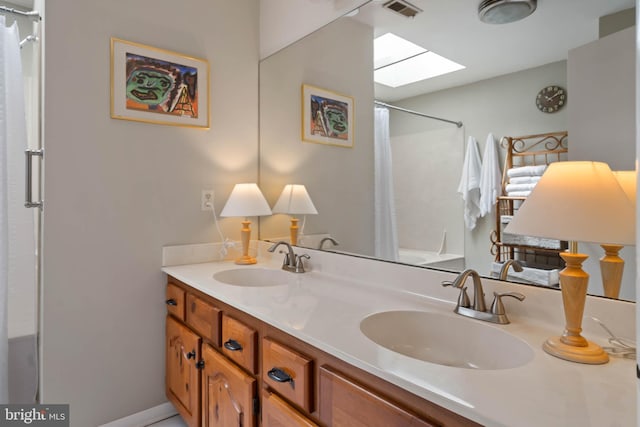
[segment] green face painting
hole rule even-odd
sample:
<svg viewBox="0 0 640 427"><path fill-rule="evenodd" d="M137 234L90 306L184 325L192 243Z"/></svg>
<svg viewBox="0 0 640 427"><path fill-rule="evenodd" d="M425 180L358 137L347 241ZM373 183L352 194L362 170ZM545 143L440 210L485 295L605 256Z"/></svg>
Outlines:
<svg viewBox="0 0 640 427"><path fill-rule="evenodd" d="M144 68L133 70L127 81L127 85L126 89L127 97L137 102L149 105L157 105L163 102L167 97L174 83L173 77L169 73L159 70Z"/></svg>
<svg viewBox="0 0 640 427"><path fill-rule="evenodd" d="M339 136L347 132L347 120L346 113L342 109L331 106L326 106L324 111L329 131L329 136Z"/></svg>

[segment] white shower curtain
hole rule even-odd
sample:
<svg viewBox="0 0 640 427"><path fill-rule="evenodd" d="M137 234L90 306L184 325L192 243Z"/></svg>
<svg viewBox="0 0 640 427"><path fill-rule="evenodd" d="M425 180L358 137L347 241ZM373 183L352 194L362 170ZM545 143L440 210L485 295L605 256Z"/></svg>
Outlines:
<svg viewBox="0 0 640 427"><path fill-rule="evenodd" d="M376 257L394 261L398 260L398 245L392 171L392 158L389 131L389 111L385 108L375 107L374 161L374 204L375 232L374 241Z"/></svg>
<svg viewBox="0 0 640 427"><path fill-rule="evenodd" d="M35 248L33 212L24 208L24 152L27 147L24 88L18 30L16 22L6 28L5 16L0 16L0 403L9 403L8 376L9 299L16 289L35 286Z"/></svg>

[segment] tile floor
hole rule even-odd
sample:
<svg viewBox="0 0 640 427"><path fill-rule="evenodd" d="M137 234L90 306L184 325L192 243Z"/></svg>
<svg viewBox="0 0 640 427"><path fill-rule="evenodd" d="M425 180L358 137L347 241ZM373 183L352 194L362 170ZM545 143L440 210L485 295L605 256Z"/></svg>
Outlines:
<svg viewBox="0 0 640 427"><path fill-rule="evenodd" d="M147 427L186 427L186 425L178 415L174 416L150 425Z"/></svg>

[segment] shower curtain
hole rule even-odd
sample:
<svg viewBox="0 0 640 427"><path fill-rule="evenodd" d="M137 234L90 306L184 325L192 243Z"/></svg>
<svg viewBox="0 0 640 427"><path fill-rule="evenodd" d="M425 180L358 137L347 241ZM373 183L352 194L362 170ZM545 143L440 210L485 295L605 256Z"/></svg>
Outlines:
<svg viewBox="0 0 640 427"><path fill-rule="evenodd" d="M381 258L394 261L398 261L398 245L393 184L391 149L389 131L389 112L387 108L375 107L374 161L374 222L375 234L374 238L375 256Z"/></svg>
<svg viewBox="0 0 640 427"><path fill-rule="evenodd" d="M0 403L9 403L9 366L8 351L9 325L9 307L8 300L15 294L19 295L21 287L35 287L35 245L33 212L24 208L24 152L27 147L27 134L25 112L24 86L20 48L20 40L16 22L6 28L5 16L0 16ZM35 333L32 329L28 333Z"/></svg>

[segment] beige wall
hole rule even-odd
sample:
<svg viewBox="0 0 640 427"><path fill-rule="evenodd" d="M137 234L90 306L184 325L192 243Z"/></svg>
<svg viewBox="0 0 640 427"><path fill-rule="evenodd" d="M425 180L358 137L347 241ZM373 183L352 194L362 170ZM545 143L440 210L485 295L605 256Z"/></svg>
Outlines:
<svg viewBox="0 0 640 427"><path fill-rule="evenodd" d="M260 58L263 59L318 29L357 7L369 2L371 0L338 0L334 1L316 0L259 0L260 4Z"/></svg>
<svg viewBox="0 0 640 427"><path fill-rule="evenodd" d="M540 113L535 104L536 93L544 86L552 83L566 86L566 62L562 61L523 71L397 102L393 104L428 114L464 123L464 145L450 147L449 150L464 150L469 136L474 136L478 140L481 157L483 156L487 136L491 131L498 140L504 136L514 136L566 130L566 109L553 114ZM475 269L483 275L488 275L493 256L489 253L491 232L495 227L495 218L492 214L479 219L474 230L464 229L464 250L466 267ZM391 127L392 137L418 134L447 126L455 129L455 125L447 125L437 121L417 118L403 113L394 113ZM447 160L455 159L459 162L454 173L454 191L456 191L462 167L464 151L458 151L458 156L449 153ZM458 211L449 213L456 216L463 222L462 202ZM447 170L445 175L450 176L452 171ZM505 150L500 150L503 159Z"/></svg>
<svg viewBox="0 0 640 427"><path fill-rule="evenodd" d="M217 241L211 213L200 211L200 190L215 189L218 213L235 182L257 180L258 108L258 1L247 0L228 2L217 0L135 0L86 1L58 0L46 3L45 114L44 140L46 149L44 239L42 402L70 404L72 427L95 426L164 403L164 275L160 272L162 245ZM209 59L211 67L211 130L203 130L112 120L109 113L109 45L112 36ZM240 226L239 219L224 219L222 228L232 239Z"/></svg>
<svg viewBox="0 0 640 427"><path fill-rule="evenodd" d="M361 79L370 72L373 52L371 28L351 20L340 20L305 38L303 43L297 43L262 62L260 78L260 113L261 143L260 182L269 203L273 206L285 184L305 184L319 214L307 216L305 234L332 234L340 243L339 249L369 255L373 254L373 86L371 79ZM338 147L301 141L301 87L303 83L351 96L354 100L355 127L353 148ZM285 215L261 218L260 238L264 239L287 236L289 223ZM317 54L326 51L326 46L331 46L331 56ZM347 39L354 43L342 43Z"/></svg>

